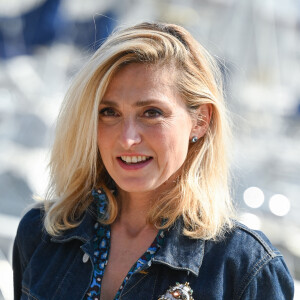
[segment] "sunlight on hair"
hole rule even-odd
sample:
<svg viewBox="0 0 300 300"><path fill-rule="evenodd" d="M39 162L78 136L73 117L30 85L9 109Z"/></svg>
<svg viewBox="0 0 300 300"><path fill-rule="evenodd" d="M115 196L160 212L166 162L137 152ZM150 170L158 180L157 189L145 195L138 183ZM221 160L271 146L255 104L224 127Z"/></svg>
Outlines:
<svg viewBox="0 0 300 300"><path fill-rule="evenodd" d="M232 227L232 220L235 216L228 185L228 156L231 138L231 129L226 105L223 98L222 75L218 63L191 34L182 27L172 24L150 23L141 23L132 27L117 30L104 42L74 79L63 102L57 122L56 132L50 159L50 184L46 199L52 204L46 207L45 228L49 234L56 235L65 230L78 226L78 221L92 201L90 190L94 187L102 187L109 191L112 181L99 157L97 139L99 113L98 109L109 83L122 66L132 63L143 63L161 68L168 67L170 72L175 68L178 70L175 84L177 90L192 116L202 104L210 104L212 108L212 115L209 127L199 142L189 147L188 156L182 167L183 173L175 186L159 198L148 214L148 221L159 228L166 228L172 225L181 214L185 225L183 234L194 238L215 239L222 236L226 230ZM113 223L118 213L118 204L113 194L109 196L109 218L104 222ZM162 218L169 220L161 227Z"/></svg>
<svg viewBox="0 0 300 300"><path fill-rule="evenodd" d="M277 216L283 216L287 215L290 209L290 200L285 196L281 194L276 194L272 196L269 201L269 207L272 213Z"/></svg>
<svg viewBox="0 0 300 300"><path fill-rule="evenodd" d="M258 208L263 204L264 200L264 194L262 190L257 187L248 187L250 188L246 189L243 195L244 203L245 201L246 205L252 208Z"/></svg>

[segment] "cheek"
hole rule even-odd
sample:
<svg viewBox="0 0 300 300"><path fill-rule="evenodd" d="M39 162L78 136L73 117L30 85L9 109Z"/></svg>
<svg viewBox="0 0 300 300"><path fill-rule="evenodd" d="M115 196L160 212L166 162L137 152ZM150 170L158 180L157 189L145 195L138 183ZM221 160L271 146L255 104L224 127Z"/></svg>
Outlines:
<svg viewBox="0 0 300 300"><path fill-rule="evenodd" d="M102 133L101 135L98 129L97 140L97 142L98 148L101 154L101 150L103 141Z"/></svg>
<svg viewBox="0 0 300 300"><path fill-rule="evenodd" d="M106 130L102 128L101 129L98 127L97 141L98 147L100 153L102 158L103 158L108 155L109 151L107 150L111 149L111 147L110 143L112 140L113 139L108 137L112 137L110 133L109 135Z"/></svg>
<svg viewBox="0 0 300 300"><path fill-rule="evenodd" d="M185 160L187 155L188 147L188 140L184 139L182 139L180 140L174 141L174 145L171 150L174 154L172 158L174 160L173 164L174 163L181 166Z"/></svg>
<svg viewBox="0 0 300 300"><path fill-rule="evenodd" d="M161 132L156 140L157 149L158 153L158 159L162 164L163 162L167 165L171 167L172 166L177 167L182 165L186 158L188 150L189 142L189 137L185 131L182 135L181 132L177 132L176 130L172 130L174 131Z"/></svg>

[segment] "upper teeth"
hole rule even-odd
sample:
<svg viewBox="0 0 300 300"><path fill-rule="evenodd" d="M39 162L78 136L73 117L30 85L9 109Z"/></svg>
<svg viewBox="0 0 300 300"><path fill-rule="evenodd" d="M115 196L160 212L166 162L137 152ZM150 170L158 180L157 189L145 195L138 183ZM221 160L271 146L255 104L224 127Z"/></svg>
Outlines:
<svg viewBox="0 0 300 300"><path fill-rule="evenodd" d="M147 158L150 158L146 156L121 156L121 159L127 163L135 163L147 160Z"/></svg>

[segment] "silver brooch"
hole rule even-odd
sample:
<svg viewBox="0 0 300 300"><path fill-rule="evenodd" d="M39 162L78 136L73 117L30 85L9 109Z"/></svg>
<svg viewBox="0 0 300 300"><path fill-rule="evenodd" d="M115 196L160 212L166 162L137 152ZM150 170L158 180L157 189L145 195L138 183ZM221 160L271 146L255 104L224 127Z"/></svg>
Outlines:
<svg viewBox="0 0 300 300"><path fill-rule="evenodd" d="M158 300L166 300L177 299L190 300L194 300L193 296L192 298L193 291L190 286L188 282L184 283L186 284L181 284L177 282L175 286L169 288L166 293L158 298Z"/></svg>

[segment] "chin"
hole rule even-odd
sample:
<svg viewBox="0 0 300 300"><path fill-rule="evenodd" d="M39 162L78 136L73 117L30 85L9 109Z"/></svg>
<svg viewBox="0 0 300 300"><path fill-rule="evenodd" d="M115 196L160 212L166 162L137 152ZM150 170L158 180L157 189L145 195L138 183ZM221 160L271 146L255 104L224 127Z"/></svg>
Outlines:
<svg viewBox="0 0 300 300"><path fill-rule="evenodd" d="M136 186L124 185L118 185L118 188L124 191L124 192L131 193L143 193L150 192L155 190L155 187L144 186L140 186L134 185Z"/></svg>
<svg viewBox="0 0 300 300"><path fill-rule="evenodd" d="M158 186L158 184L150 181L151 182L143 180L145 179L139 178L135 178L137 179L116 180L115 181L119 189L129 193L136 193L147 192L155 190Z"/></svg>
<svg viewBox="0 0 300 300"><path fill-rule="evenodd" d="M158 182L159 181L146 181L141 179L135 180L128 180L120 182L121 181L117 182L117 184L118 188L128 193L147 193L157 191L159 190L161 192L165 190L170 188L170 182L174 182L167 179L164 181L162 180Z"/></svg>

